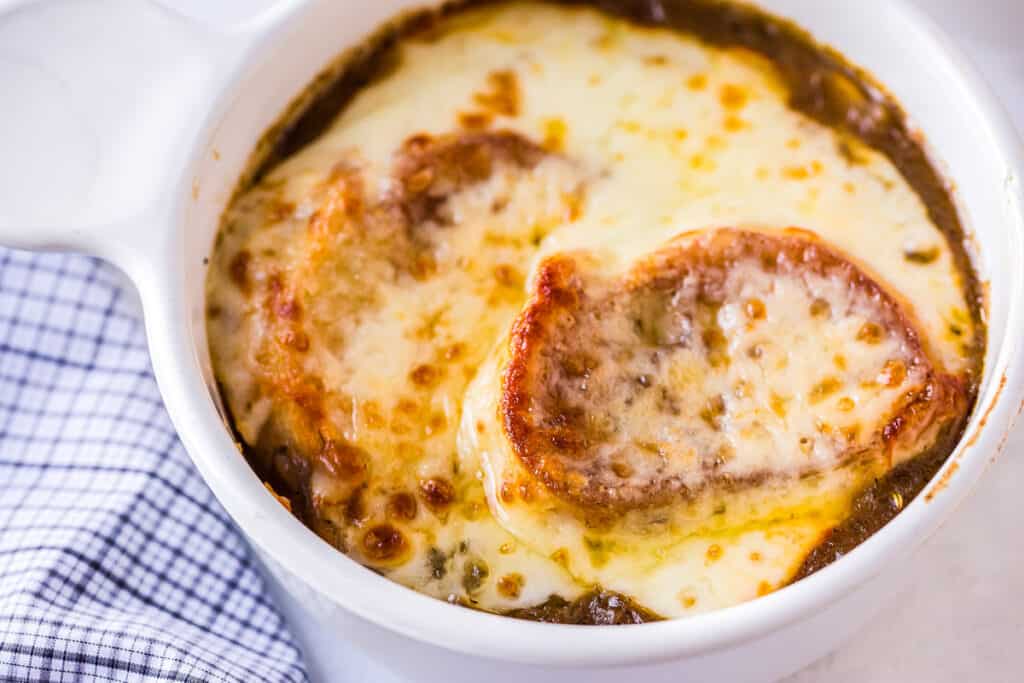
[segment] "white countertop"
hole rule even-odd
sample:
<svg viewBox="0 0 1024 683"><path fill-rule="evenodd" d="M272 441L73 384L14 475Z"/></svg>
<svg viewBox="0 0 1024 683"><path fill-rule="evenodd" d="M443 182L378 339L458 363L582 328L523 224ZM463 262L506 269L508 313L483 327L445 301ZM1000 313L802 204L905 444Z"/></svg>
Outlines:
<svg viewBox="0 0 1024 683"><path fill-rule="evenodd" d="M962 508L916 556L906 569L916 577L910 589L899 597L845 647L792 678L787 683L887 681L945 683L978 680L995 682L1021 680L1019 647L1024 638L1024 545L1019 525L1024 516L1024 498L1016 487L1024 481L1024 425L1010 438L1005 454L987 473L978 489ZM1003 98L1022 132L1024 125L1024 0L915 0L937 18L970 55ZM377 683L404 683L301 613L282 594L281 602L305 650L311 673L316 681L373 681ZM165 0L172 5L195 5L194 0Z"/></svg>

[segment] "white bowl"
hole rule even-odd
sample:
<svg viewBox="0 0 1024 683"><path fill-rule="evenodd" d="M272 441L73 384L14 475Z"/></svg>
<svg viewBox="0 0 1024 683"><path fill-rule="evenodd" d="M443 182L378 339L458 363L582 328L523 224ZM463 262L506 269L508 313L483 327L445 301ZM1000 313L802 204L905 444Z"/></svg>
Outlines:
<svg viewBox="0 0 1024 683"><path fill-rule="evenodd" d="M762 0L764 9L792 19L875 75L902 102L955 191L981 276L991 293L988 317L989 343L979 404L963 440L930 487L890 524L843 559L807 579L754 602L694 618L635 626L598 628L530 623L468 610L425 597L366 570L316 537L269 496L235 446L218 412L205 335L203 291L205 268L219 218L256 141L292 99L332 58L400 10L420 3L403 0L317 0L281 2L244 26L226 30L190 23L153 5L130 0L64 1L20 6L0 19L0 92L17 94L17 106L4 105L0 120L0 243L31 248L69 248L96 254L120 266L140 291L156 376L173 421L203 477L277 577L325 625L416 680L434 672L449 680L553 680L586 670L587 680L689 680L764 681L795 671L834 648L883 606L905 578L904 562L965 496L1002 447L1024 396L1024 364L1020 332L1024 327L1024 208L1022 151L1003 112L978 75L930 21L902 1Z"/></svg>

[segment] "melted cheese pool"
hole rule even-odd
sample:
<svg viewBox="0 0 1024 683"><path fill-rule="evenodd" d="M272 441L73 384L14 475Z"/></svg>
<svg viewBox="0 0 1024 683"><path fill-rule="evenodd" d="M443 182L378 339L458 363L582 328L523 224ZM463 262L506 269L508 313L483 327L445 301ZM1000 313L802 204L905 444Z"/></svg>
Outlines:
<svg viewBox="0 0 1024 683"><path fill-rule="evenodd" d="M741 49L720 49L668 30L641 28L587 9L516 3L456 13L426 34L401 42L397 67L360 91L324 134L235 199L227 211L208 274L209 334L214 367L237 431L258 467L289 497L283 499L329 543L394 580L433 596L503 613L607 590L664 617L690 615L747 601L786 584L825 533L848 516L854 496L878 476L927 447L968 410L962 394L930 412L916 408L932 386L966 386L975 329L951 248L903 177L884 156L790 109L785 87L769 61ZM882 289L899 309L900 335L871 340L858 335L874 318L845 300L842 287L821 295L803 274L787 285L772 274L739 274L734 299L713 301L701 347L676 340L666 381L688 386L663 422L650 422L648 403L617 408L607 421L625 420L645 436L632 451L611 450L579 467L588 472L622 454L626 473L651 453L676 486L665 496L620 509L618 485L602 483L604 498L574 498L515 449L506 417L515 332L543 289L545 269L562 258L588 263L617 312L626 275L687 235L708 235L721 227L770 236L792 227ZM764 340L794 337L770 351L773 364L751 353L757 334L743 313L775 325ZM725 438L729 465L687 466L685 457ZM896 410L912 410L919 427L893 447L886 422ZM601 359L604 368L622 368L637 350L616 331L616 354ZM568 332L561 345L591 358L597 335ZM827 329L804 314L829 296L835 324ZM714 335L722 335L729 372L715 372ZM743 479L754 454L770 476ZM596 415L613 403L607 399L572 409ZM813 413L817 391L831 393L826 413ZM643 330L635 344L668 345ZM683 319L698 309L676 297ZM658 378L637 373L641 386Z"/></svg>

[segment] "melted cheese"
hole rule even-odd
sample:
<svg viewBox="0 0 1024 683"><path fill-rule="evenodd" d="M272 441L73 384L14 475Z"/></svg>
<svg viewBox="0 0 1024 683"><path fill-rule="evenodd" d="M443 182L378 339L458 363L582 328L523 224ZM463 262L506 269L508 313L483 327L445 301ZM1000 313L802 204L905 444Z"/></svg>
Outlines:
<svg viewBox="0 0 1024 683"><path fill-rule="evenodd" d="M491 508L504 527L542 553L561 557L578 581L625 592L662 614L703 611L733 604L784 583L821 533L843 519L854 491L932 443L938 430L964 411L960 382L934 369L896 303L847 261L804 235L717 230L676 239L623 278L607 279L606 266L578 254L550 259L541 266L529 302L466 394L460 445L464 468L481 469ZM671 588L686 585L681 597Z"/></svg>
<svg viewBox="0 0 1024 683"><path fill-rule="evenodd" d="M316 531L356 559L419 591L497 611L533 605L554 594L570 599L598 585L627 594L664 616L679 616L739 603L782 585L825 531L846 516L855 491L888 466L877 461L738 493L727 502L693 499L664 516L646 514L597 534L580 515L561 514L542 490L535 505L510 508L500 501L501 468L513 461L500 425L499 405L509 326L525 304L540 265L552 256L583 251L600 260L607 278L620 275L682 233L733 225L753 229L799 226L849 255L904 299L939 367L955 375L969 367L965 351L975 335L949 246L910 187L885 158L788 109L784 90L770 63L741 50L715 48L668 31L639 28L589 10L520 3L458 13L426 40L403 42L397 69L361 91L320 139L281 165L229 207L208 281L210 352L242 440L285 480L308 486ZM848 345L851 329L829 329L823 343L784 336L801 328L786 316L807 306L798 290L782 283L764 299L771 317L772 357L789 361L788 368L760 379L761 366L737 366L716 394L724 394L745 376L752 388L728 416L737 425L762 424L757 466L773 469L820 417L797 399L783 420L772 407L772 393L805 396ZM752 343L737 303L717 314L732 344ZM852 357L846 374L859 377L899 351L881 347L874 356ZM673 360L675 381L713 392L681 356ZM865 388L852 387L826 405L837 412L841 397L872 410ZM467 176L450 167L484 165ZM879 417L865 412L856 418L875 425Z"/></svg>

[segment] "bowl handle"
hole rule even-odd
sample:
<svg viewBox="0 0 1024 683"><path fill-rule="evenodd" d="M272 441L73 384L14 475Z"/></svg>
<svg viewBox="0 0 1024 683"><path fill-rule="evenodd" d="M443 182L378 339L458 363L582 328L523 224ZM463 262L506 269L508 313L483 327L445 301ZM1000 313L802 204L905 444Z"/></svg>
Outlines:
<svg viewBox="0 0 1024 683"><path fill-rule="evenodd" d="M181 174L219 86L236 64L257 33L251 26L236 30L222 30L184 18L153 2L137 0L46 0L15 5L0 17L0 244L23 248L85 251L125 266L163 246L165 235L157 235Z"/></svg>

